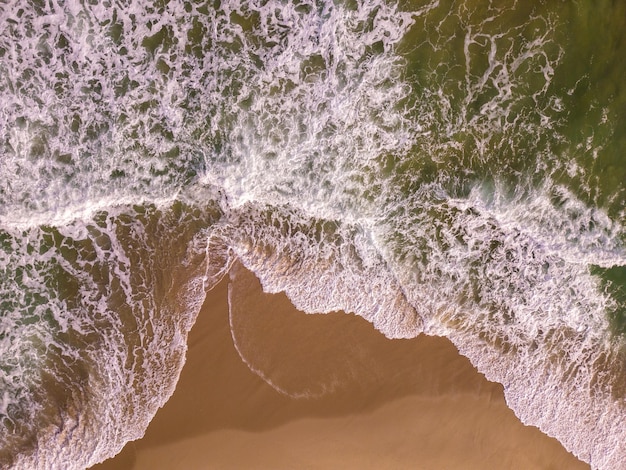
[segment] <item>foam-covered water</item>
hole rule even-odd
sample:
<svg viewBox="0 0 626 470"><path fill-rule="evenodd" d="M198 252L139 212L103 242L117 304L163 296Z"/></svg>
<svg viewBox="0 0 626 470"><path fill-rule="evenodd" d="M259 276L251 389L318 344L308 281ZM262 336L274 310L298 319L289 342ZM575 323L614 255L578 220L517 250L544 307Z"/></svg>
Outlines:
<svg viewBox="0 0 626 470"><path fill-rule="evenodd" d="M85 468L119 452L124 443L141 436L153 415L173 391L184 359L186 337L207 291L238 261L258 276L267 292L285 291L297 308L313 314L341 310L360 314L391 339L423 333L448 336L488 378L503 383L508 403L525 423L537 425L594 468L619 468L626 464L626 383L624 345L626 330L626 185L626 93L623 89L626 7L608 2L492 2L425 0L408 3L307 1L193 2L15 2L0 6L0 463L7 468Z"/></svg>

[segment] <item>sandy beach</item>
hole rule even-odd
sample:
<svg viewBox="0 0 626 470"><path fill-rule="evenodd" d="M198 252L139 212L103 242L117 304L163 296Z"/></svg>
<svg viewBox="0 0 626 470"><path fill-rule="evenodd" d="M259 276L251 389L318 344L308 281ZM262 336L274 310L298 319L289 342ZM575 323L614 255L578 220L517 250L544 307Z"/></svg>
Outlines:
<svg viewBox="0 0 626 470"><path fill-rule="evenodd" d="M225 279L209 293L189 337L188 359L173 397L155 416L143 439L128 444L118 456L92 468L96 470L201 469L520 469L589 469L588 465L577 460L556 441L533 427L524 426L506 406L501 385L487 382L447 339L422 336L411 340L388 340L363 319L350 314L307 315L296 310L283 294L264 294L254 275L235 265L230 279ZM229 294L232 306L229 318Z"/></svg>

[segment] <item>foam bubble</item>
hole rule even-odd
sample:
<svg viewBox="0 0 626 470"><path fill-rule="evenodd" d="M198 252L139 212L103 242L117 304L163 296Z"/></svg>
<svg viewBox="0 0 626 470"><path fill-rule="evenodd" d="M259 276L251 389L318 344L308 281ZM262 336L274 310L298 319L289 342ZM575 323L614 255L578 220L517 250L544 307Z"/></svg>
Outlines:
<svg viewBox="0 0 626 470"><path fill-rule="evenodd" d="M290 209L249 205L233 212L211 231L211 243L215 251L228 252L223 255L231 263L236 259L259 277L265 292L286 292L297 309L310 313L317 313L341 310L358 313L391 337L413 337L422 331L422 320L405 300L402 288L368 240L368 235L362 228L338 223L336 221L309 219Z"/></svg>
<svg viewBox="0 0 626 470"><path fill-rule="evenodd" d="M621 344L610 328L606 313L621 306L589 268L624 266L623 184L601 205L603 190L585 160L602 161L604 146L617 127L611 103L599 103L591 137L568 115L588 79L568 76L564 65L578 58L562 39L574 7L522 3L426 2L412 13L382 2L224 2L214 9L183 2L86 5L76 1L21 4L13 1L0 12L6 30L0 39L0 151L0 249L3 348L20 354L3 354L0 375L5 448L21 448L12 431L23 425L24 440L40 440L39 452L8 456L16 466L48 468L87 465L117 452L125 441L139 437L156 409L171 393L183 360L185 338L204 295L238 259L258 276L267 292L285 291L298 309L312 313L342 309L362 315L389 337L410 337L422 332L449 336L484 374L505 384L508 402L524 420L540 426L597 468L618 466L625 395L620 388ZM28 428L51 409L64 397L50 429ZM52 394L39 400L36 390L45 382ZM94 361L83 359L85 347ZM112 405L109 396L124 397Z"/></svg>
<svg viewBox="0 0 626 470"><path fill-rule="evenodd" d="M2 465L14 468L85 468L117 453L127 441L141 437L153 415L172 393L183 363L187 336L204 297L206 266L206 236L199 235L220 213L209 205L200 209L177 203L162 211L153 206L119 209L113 215L102 211L89 222L76 221L64 227L42 227L24 232L4 232L2 256L4 269L0 290L2 305L2 363L0 379L3 385L0 431Z"/></svg>

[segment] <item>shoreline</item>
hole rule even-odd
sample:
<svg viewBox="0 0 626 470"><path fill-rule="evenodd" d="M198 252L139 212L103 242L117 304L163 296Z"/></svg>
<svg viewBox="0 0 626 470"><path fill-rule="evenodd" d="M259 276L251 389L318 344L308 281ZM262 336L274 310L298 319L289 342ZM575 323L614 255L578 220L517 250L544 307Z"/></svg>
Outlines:
<svg viewBox="0 0 626 470"><path fill-rule="evenodd" d="M446 338L422 336L408 340L389 340L358 316L337 312L321 315L307 315L295 309L284 294L264 294L255 275L236 265L230 281L226 278L209 292L188 339L187 361L174 394L150 424L143 439L128 443L119 455L91 468L95 470L194 469L243 468L257 469L324 468L437 468L458 469L501 468L506 469L591 468L566 451L558 441L545 435L535 427L523 425L505 403L501 384L486 381ZM240 355L259 373L252 373ZM233 313L229 319L229 289ZM312 396L316 398L292 398L284 393L294 396Z"/></svg>

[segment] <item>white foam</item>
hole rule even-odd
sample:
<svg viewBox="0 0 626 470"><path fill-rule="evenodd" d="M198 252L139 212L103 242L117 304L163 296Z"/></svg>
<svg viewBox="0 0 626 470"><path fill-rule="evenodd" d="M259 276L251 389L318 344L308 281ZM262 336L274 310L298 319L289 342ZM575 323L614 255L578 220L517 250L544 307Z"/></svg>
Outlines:
<svg viewBox="0 0 626 470"><path fill-rule="evenodd" d="M511 197L501 196L507 192L500 188L495 191L496 197L486 201L477 187L466 201L459 201L461 205L482 210L494 217L504 227L516 228L541 243L543 249L566 260L570 263L608 267L626 265L626 249L622 241L625 235L624 228L617 220L613 220L600 208L589 207L581 201L566 187L554 184L549 179L544 182L544 186L529 197Z"/></svg>
<svg viewBox="0 0 626 470"><path fill-rule="evenodd" d="M169 259L161 252L188 229L171 215L174 210L146 206L141 213L119 208L112 214L100 213L92 223L77 221L60 228L45 228L8 232L11 248L0 251L5 269L0 297L4 300L17 297L12 308L4 311L1 319L3 335L0 346L4 350L1 379L5 392L2 409L6 411L0 431L3 449L8 451L16 439L11 434L11 423L17 422L25 440L36 436L37 448L17 454L14 462L2 462L15 468L85 468L119 452L126 442L141 437L154 414L172 393L183 363L187 336L204 298L206 244L190 244L185 251ZM49 416L56 405L41 391L52 385L66 390L67 401L58 407L59 416ZM187 222L201 227L203 214L185 215ZM169 292L170 286L158 284L169 276L177 284L178 292Z"/></svg>
<svg viewBox="0 0 626 470"><path fill-rule="evenodd" d="M567 152L554 153L549 143L566 141L560 133L566 102L551 93L554 75L565 52L555 41L555 18L536 13L528 17L488 4L483 14L461 1L448 11L435 0L412 14L383 3L357 2L352 8L329 2L225 2L200 14L194 5L173 1L161 9L147 1L113 7L49 1L40 7L14 0L0 12L0 22L7 26L0 43L5 52L0 70L0 225L9 235L0 263L7 273L0 293L16 302L2 317L0 349L21 351L0 373L2 384L18 384L2 396L0 411L20 402L34 416L38 411L28 391L53 346L78 359L79 354L53 339L57 331L98 336L98 347L91 350L97 366L86 387L93 392L81 421L68 416L59 435L41 436L39 453L19 456L18 468L82 468L116 453L126 441L140 437L152 415L172 391L185 352L184 339L203 298L203 289L212 288L237 258L260 278L267 292L285 291L298 309L311 313L344 310L361 314L389 337L410 337L422 332L449 336L484 374L505 384L508 402L526 422L539 425L596 468L616 468L622 458L624 402L611 397L611 377L595 382L603 372L596 358L617 356L605 313L617 304L589 272L589 265L625 266L623 210L613 219L603 209L587 207L571 190L554 182L564 168L572 178L585 177L583 166L570 164ZM192 237L183 264L191 273L180 301L189 311L173 325L156 321L173 313L156 303L151 269L160 269L159 259L136 259L118 232L128 230L142 248L146 236L140 224L123 222L132 203L165 208L179 199L200 207L216 199L225 217ZM82 305L72 309L47 283L57 265L80 284ZM134 353L123 333L125 307L138 316L138 335L145 340L145 364L131 364ZM46 247L47 231L94 248L85 259L60 254L70 246ZM425 61L409 84L401 47ZM53 325L19 323L30 306L40 315L51 309ZM162 43L150 45L143 39L167 31ZM522 171L541 173L541 185ZM25 293L42 295L36 306ZM115 24L122 29L119 38L109 29ZM108 325L101 332L93 319Z"/></svg>
<svg viewBox="0 0 626 470"><path fill-rule="evenodd" d="M231 252L222 256L229 259L228 265L236 259L258 276L266 292L285 292L298 309L308 313L320 313L341 310L358 313L391 338L413 337L422 331L422 320L411 306L406 303L401 287L371 245L360 227L338 225L335 221L308 219L288 208L260 207L249 205L233 212L211 231L212 246Z"/></svg>

